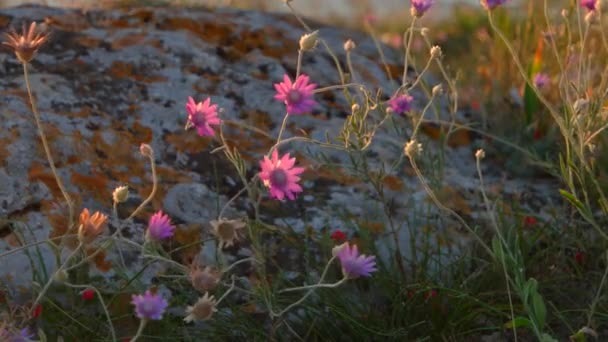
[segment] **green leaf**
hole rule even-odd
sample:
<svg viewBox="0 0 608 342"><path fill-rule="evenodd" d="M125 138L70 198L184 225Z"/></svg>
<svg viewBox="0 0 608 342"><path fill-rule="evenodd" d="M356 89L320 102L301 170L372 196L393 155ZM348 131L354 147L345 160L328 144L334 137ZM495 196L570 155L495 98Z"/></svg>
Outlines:
<svg viewBox="0 0 608 342"><path fill-rule="evenodd" d="M563 189L559 189L559 193L567 200L578 209L582 212L586 212L585 206L584 205L581 201L576 198L576 196L569 192Z"/></svg>
<svg viewBox="0 0 608 342"><path fill-rule="evenodd" d="M537 292L532 294L531 293L532 305L533 309L536 320L538 324L538 328L542 330L545 324L546 318L546 307L543 300L541 295Z"/></svg>
<svg viewBox="0 0 608 342"><path fill-rule="evenodd" d="M509 329L514 327L517 328L528 328L532 326L532 322L528 319L524 317L515 317L514 320L507 321L504 325L504 327Z"/></svg>

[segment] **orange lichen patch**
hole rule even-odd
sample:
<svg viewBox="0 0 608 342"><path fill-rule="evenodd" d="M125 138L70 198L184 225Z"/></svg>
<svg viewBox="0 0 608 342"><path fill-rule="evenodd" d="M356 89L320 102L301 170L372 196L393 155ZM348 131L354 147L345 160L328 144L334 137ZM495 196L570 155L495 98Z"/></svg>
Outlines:
<svg viewBox="0 0 608 342"><path fill-rule="evenodd" d="M200 224L191 224L189 225L182 225L178 226L175 232L173 239L178 243L184 246L188 245L189 246L180 250L178 255L178 259L185 263L191 262L198 254L202 247L201 240L201 228Z"/></svg>
<svg viewBox="0 0 608 342"><path fill-rule="evenodd" d="M461 214L470 215L472 211L469 205L466 200L461 193L449 186L445 186L436 193L438 199L442 204L451 209Z"/></svg>
<svg viewBox="0 0 608 342"><path fill-rule="evenodd" d="M157 166L156 168L159 177L165 180L169 180L173 183L190 183L193 181L192 177L179 171L172 167L165 167Z"/></svg>
<svg viewBox="0 0 608 342"><path fill-rule="evenodd" d="M11 142L17 141L20 135L19 134L19 130L18 132L17 127L14 127L10 129L8 138L0 140L0 160L4 163L5 163L10 154L7 147L11 144Z"/></svg>
<svg viewBox="0 0 608 342"><path fill-rule="evenodd" d="M87 48L95 48L99 46L103 41L102 39L95 38L88 36L80 36L73 39L75 43Z"/></svg>
<svg viewBox="0 0 608 342"><path fill-rule="evenodd" d="M93 263L99 271L103 272L104 273L109 271L112 267L112 262L107 260L106 259L106 253L103 249L100 252L98 248L88 248L86 251L87 256L94 255L92 254L96 253L94 257L93 258Z"/></svg>
<svg viewBox="0 0 608 342"><path fill-rule="evenodd" d="M404 187L404 183L403 182L399 177L392 175L386 175L383 179L382 181L384 185L385 186L389 189L393 191L402 191Z"/></svg>
<svg viewBox="0 0 608 342"><path fill-rule="evenodd" d="M142 75L135 72L132 64L119 61L114 61L110 67L108 71L110 75L114 78L122 79L124 78L133 79L142 82L147 83L166 82L167 78L163 76L157 75Z"/></svg>
<svg viewBox="0 0 608 342"><path fill-rule="evenodd" d="M11 247L18 247L22 246L22 244L18 236L13 232L12 232L7 235L8 236L3 237L4 241Z"/></svg>
<svg viewBox="0 0 608 342"><path fill-rule="evenodd" d="M89 174L83 174L76 172L72 171L71 176L71 183L81 190L85 190L91 194L95 198L101 201L107 200L112 197L108 189L108 185L107 176L97 171L93 171Z"/></svg>
<svg viewBox="0 0 608 342"><path fill-rule="evenodd" d="M372 221L365 221L359 223L360 228L371 232L372 233L376 234L380 234L384 232L385 231L385 227L384 223L380 222Z"/></svg>
<svg viewBox="0 0 608 342"><path fill-rule="evenodd" d="M129 130L133 135L135 137L137 137L139 143L151 143L153 134L153 130L148 127L141 125L139 121L135 121L133 125Z"/></svg>
<svg viewBox="0 0 608 342"><path fill-rule="evenodd" d="M347 171L341 168L330 168L323 166L316 169L312 172L305 173L305 175L311 174L313 178L320 179L318 178L327 179L337 182L339 185L349 186L355 185L363 183L360 179L348 175ZM302 178L307 178L306 176ZM300 161L298 158L298 162Z"/></svg>
<svg viewBox="0 0 608 342"><path fill-rule="evenodd" d="M154 18L154 11L151 10L146 8L142 8L129 12L129 17L131 18L135 18L139 19L141 23L150 22L155 19Z"/></svg>
<svg viewBox="0 0 608 342"><path fill-rule="evenodd" d="M11 17L3 15L0 15L0 27L5 28L11 23Z"/></svg>
<svg viewBox="0 0 608 342"><path fill-rule="evenodd" d="M467 146L471 144L472 140L471 131L464 129L459 129L452 132L449 136L447 142L448 146L453 147ZM420 127L422 132L434 140L438 140L443 137L447 134L448 127L443 125L439 125L432 123L422 123Z"/></svg>
<svg viewBox="0 0 608 342"><path fill-rule="evenodd" d="M189 18L179 17L171 17L162 22L158 23L158 29L163 30L186 30L206 41L214 43L225 43L228 38L232 35L233 26L227 25L220 25L215 22L208 21L201 23L200 21Z"/></svg>
<svg viewBox="0 0 608 342"><path fill-rule="evenodd" d="M28 171L28 181L32 183L38 181L42 181L49 189L55 198L62 196L61 191L58 185L54 176L48 167L38 162L34 161L31 165Z"/></svg>
<svg viewBox="0 0 608 342"><path fill-rule="evenodd" d="M45 23L48 25L63 31L76 32L81 32L91 27L91 25L87 19L82 12L74 11L70 11L63 15L57 16L50 16L45 18Z"/></svg>
<svg viewBox="0 0 608 342"><path fill-rule="evenodd" d="M239 34L238 39L233 43L232 47L242 54L246 54L255 49L259 49L262 54L269 57L280 59L291 54L295 55L296 48L297 46L295 42L286 39L283 31L267 26L260 30L253 30L243 29ZM269 42L281 42L284 43L270 46Z"/></svg>
<svg viewBox="0 0 608 342"><path fill-rule="evenodd" d="M266 112L257 110L249 111L244 115L247 118L248 124L264 132L270 132L274 125L273 120L270 115Z"/></svg>
<svg viewBox="0 0 608 342"><path fill-rule="evenodd" d="M208 149L212 141L212 139L202 137L198 136L195 130L191 130L187 132L171 133L164 135L164 141L168 144L175 147L177 151L190 154L202 153Z"/></svg>
<svg viewBox="0 0 608 342"><path fill-rule="evenodd" d="M138 34L134 34L128 35L124 37L112 40L111 47L112 49L116 50L131 46L140 44L145 40L148 35L147 33L140 33Z"/></svg>
<svg viewBox="0 0 608 342"><path fill-rule="evenodd" d="M387 78L395 79L397 78L401 79L401 77L403 73L403 66L401 65L389 64L388 63L386 67L383 63L379 62L378 65L382 70L386 72L387 68L390 75L386 75Z"/></svg>

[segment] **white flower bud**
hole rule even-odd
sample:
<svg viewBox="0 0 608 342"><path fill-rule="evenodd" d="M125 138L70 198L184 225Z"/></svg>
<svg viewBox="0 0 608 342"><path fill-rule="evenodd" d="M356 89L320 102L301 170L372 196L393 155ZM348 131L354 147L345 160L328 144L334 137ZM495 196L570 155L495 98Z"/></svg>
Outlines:
<svg viewBox="0 0 608 342"><path fill-rule="evenodd" d="M432 47L430 51L431 57L431 58L436 59L441 57L442 55L442 51L440 47L436 45Z"/></svg>
<svg viewBox="0 0 608 342"><path fill-rule="evenodd" d="M404 150L405 155L412 159L415 158L422 153L422 145L419 143L414 139L412 140L411 140L405 145Z"/></svg>
<svg viewBox="0 0 608 342"><path fill-rule="evenodd" d="M443 88L441 84L436 84L432 89L432 94L434 97L438 97L442 95L443 93Z"/></svg>
<svg viewBox="0 0 608 342"><path fill-rule="evenodd" d="M476 159L479 160L484 159L485 157L485 151L482 149L478 149L475 154Z"/></svg>
<svg viewBox="0 0 608 342"><path fill-rule="evenodd" d="M356 46L356 44L350 39L348 39L344 44L344 50L347 52L349 52L353 50Z"/></svg>
<svg viewBox="0 0 608 342"><path fill-rule="evenodd" d="M301 37L299 42L300 50L304 51L308 51L314 49L316 45L318 38L318 30L316 30L309 34L305 34Z"/></svg>
<svg viewBox="0 0 608 342"><path fill-rule="evenodd" d="M129 192L127 186L118 186L113 192L112 196L115 203L122 203L126 201L128 197Z"/></svg>

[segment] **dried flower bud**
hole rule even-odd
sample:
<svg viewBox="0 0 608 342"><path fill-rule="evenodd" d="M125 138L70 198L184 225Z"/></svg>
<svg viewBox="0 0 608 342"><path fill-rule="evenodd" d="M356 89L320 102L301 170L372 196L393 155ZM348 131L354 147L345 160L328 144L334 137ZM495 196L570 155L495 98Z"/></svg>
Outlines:
<svg viewBox="0 0 608 342"><path fill-rule="evenodd" d="M359 111L360 107L357 103L354 103L351 107L351 112L354 113L358 111Z"/></svg>
<svg viewBox="0 0 608 342"><path fill-rule="evenodd" d="M150 158L152 158L154 153L152 148L150 145L143 143L140 146L140 153L144 156Z"/></svg>
<svg viewBox="0 0 608 342"><path fill-rule="evenodd" d="M344 44L344 50L347 52L349 52L353 50L356 46L356 44L350 39L348 39Z"/></svg>
<svg viewBox="0 0 608 342"><path fill-rule="evenodd" d="M568 19L567 18L569 14L568 10L566 9L562 9L561 11L561 15L564 19Z"/></svg>
<svg viewBox="0 0 608 342"><path fill-rule="evenodd" d="M427 27L423 27L420 32L423 37L427 37L429 33L429 29Z"/></svg>
<svg viewBox="0 0 608 342"><path fill-rule="evenodd" d="M301 37L299 42L300 50L304 51L308 51L314 49L318 40L318 30L316 30L309 34L305 34Z"/></svg>
<svg viewBox="0 0 608 342"><path fill-rule="evenodd" d="M442 95L443 93L443 88L441 84L436 84L432 89L432 94L434 97L438 97Z"/></svg>
<svg viewBox="0 0 608 342"><path fill-rule="evenodd" d="M477 160L481 160L481 159L485 158L485 151L482 149L478 149L475 154L475 156Z"/></svg>
<svg viewBox="0 0 608 342"><path fill-rule="evenodd" d="M412 139L405 145L404 150L405 155L409 157L410 159L414 159L415 158L422 153L422 145L419 143L414 139Z"/></svg>
<svg viewBox="0 0 608 342"><path fill-rule="evenodd" d="M441 57L442 55L442 51L440 47L436 45L432 47L430 51L431 58L436 59Z"/></svg>
<svg viewBox="0 0 608 342"><path fill-rule="evenodd" d="M246 223L242 220L227 220L223 218L219 220L215 220L209 221L213 229L212 232L218 239L218 244L219 248L228 247L234 245L235 241L240 239L240 231L246 227Z"/></svg>
<svg viewBox="0 0 608 342"><path fill-rule="evenodd" d="M69 276L67 271L62 269L57 272L56 271L53 275L53 279L55 282L62 283L66 282L68 280Z"/></svg>
<svg viewBox="0 0 608 342"><path fill-rule="evenodd" d="M120 186L114 189L112 196L115 203L121 203L125 202L128 198L129 193L128 188L127 186Z"/></svg>

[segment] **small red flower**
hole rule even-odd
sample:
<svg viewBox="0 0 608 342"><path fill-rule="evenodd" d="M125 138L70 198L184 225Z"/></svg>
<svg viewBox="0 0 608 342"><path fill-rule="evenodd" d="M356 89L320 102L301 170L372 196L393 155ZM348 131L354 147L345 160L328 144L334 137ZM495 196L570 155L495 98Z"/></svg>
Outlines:
<svg viewBox="0 0 608 342"><path fill-rule="evenodd" d="M92 289L85 289L85 290L81 292L82 298L83 300L88 301L92 300L93 299L95 295L95 291Z"/></svg>
<svg viewBox="0 0 608 342"><path fill-rule="evenodd" d="M337 243L344 242L346 239L347 238L345 233L340 230L336 230L331 234L330 238L336 242Z"/></svg>
<svg viewBox="0 0 608 342"><path fill-rule="evenodd" d="M524 219L524 225L527 227L532 227L537 225L538 221L535 217L531 216L525 216Z"/></svg>
<svg viewBox="0 0 608 342"><path fill-rule="evenodd" d="M542 131L538 128L536 128L533 133L533 138L535 141L540 140L543 136L543 135Z"/></svg>
<svg viewBox="0 0 608 342"><path fill-rule="evenodd" d="M586 258L586 254L585 253L581 251L577 251L575 254L575 261L580 265L581 265L585 262Z"/></svg>
<svg viewBox="0 0 608 342"><path fill-rule="evenodd" d="M426 294L425 292L424 299L427 300L432 298L436 298L438 295L438 291L433 289L431 290L429 290Z"/></svg>
<svg viewBox="0 0 608 342"><path fill-rule="evenodd" d="M42 309L43 309L41 304L37 304L33 309L32 314L32 318L36 319L37 318L42 314Z"/></svg>

